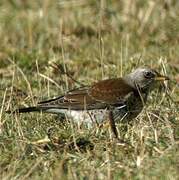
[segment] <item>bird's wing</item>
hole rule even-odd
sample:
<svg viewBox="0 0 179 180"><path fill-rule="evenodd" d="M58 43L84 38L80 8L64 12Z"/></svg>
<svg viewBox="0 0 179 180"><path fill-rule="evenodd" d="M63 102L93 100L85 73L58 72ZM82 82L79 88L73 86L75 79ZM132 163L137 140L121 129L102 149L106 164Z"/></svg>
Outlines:
<svg viewBox="0 0 179 180"><path fill-rule="evenodd" d="M39 103L39 107L45 107L54 108L65 109L78 110L82 110L86 109L87 110L100 109L104 109L110 106L114 106L119 108L125 106L127 98L133 93L133 89L127 84L125 82L122 78L117 78L119 79L113 79L103 80L91 86L91 87L87 86L72 90L72 91L67 92L67 94L63 96L58 97L54 99L52 99L45 101Z"/></svg>
<svg viewBox="0 0 179 180"><path fill-rule="evenodd" d="M106 108L106 104L102 103L98 101L97 101L88 94L89 87L85 86L86 87L83 87L69 91L66 95L62 96L52 99L45 101L43 101L39 103L39 107L45 107L54 108L65 109L78 110L82 110L86 109L87 110L98 109L102 109Z"/></svg>
<svg viewBox="0 0 179 180"><path fill-rule="evenodd" d="M98 101L111 105L115 105L117 106L118 104L121 105L125 104L125 102L132 93L133 95L134 90L131 86L126 83L122 78L118 78L114 79L110 79L104 80L94 84L88 91L89 95L94 99L97 101Z"/></svg>

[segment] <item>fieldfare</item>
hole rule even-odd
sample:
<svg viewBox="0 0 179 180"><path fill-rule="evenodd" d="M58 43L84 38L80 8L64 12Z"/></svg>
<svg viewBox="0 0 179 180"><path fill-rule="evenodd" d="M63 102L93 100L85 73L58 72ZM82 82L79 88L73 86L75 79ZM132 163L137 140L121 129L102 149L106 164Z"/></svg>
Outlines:
<svg viewBox="0 0 179 180"><path fill-rule="evenodd" d="M100 123L105 121L105 120L109 119L112 130L117 138L117 130L116 132L115 121L125 119L130 120L135 118L142 110L146 102L149 91L155 87L154 84L158 81L162 81L170 79L165 76L161 75L153 69L149 68L139 68L124 77L102 80L90 86L86 86L71 90L64 95L56 98L41 102L37 106L18 109L14 111L20 113L31 112L35 111L42 112L53 113L58 114L65 113L68 118L78 122L84 122L89 123L96 122Z"/></svg>

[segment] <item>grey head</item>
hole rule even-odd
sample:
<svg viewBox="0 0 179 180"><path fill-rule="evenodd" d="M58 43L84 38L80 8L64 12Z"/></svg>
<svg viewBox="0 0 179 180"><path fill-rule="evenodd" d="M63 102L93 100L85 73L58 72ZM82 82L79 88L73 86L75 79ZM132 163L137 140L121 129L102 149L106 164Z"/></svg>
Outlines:
<svg viewBox="0 0 179 180"><path fill-rule="evenodd" d="M137 88L139 88L141 90L147 91L152 88L157 81L162 81L169 80L169 78L160 74L156 71L153 69L146 67L142 68L138 68L131 73L125 76L124 78L129 85L136 89Z"/></svg>

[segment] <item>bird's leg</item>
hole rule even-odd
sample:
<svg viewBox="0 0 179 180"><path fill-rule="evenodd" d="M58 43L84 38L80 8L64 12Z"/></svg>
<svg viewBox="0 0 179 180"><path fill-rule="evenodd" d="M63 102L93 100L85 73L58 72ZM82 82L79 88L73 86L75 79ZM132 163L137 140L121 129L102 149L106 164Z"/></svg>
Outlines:
<svg viewBox="0 0 179 180"><path fill-rule="evenodd" d="M119 145L125 146L127 143L121 139L119 138L117 129L115 123L112 111L109 111L109 121L110 127L115 136L116 139Z"/></svg>
<svg viewBox="0 0 179 180"><path fill-rule="evenodd" d="M115 138L119 139L118 138L118 134L117 130L114 119L112 111L109 111L109 119L110 127L115 136Z"/></svg>

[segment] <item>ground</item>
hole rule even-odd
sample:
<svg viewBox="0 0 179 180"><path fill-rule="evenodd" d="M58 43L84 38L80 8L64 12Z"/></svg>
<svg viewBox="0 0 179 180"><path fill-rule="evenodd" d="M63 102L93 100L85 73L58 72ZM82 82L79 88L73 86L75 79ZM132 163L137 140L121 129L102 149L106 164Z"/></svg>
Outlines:
<svg viewBox="0 0 179 180"><path fill-rule="evenodd" d="M179 115L178 111L179 93L179 10L179 1L159 1L127 0L117 1L103 0L99 1L91 0L75 0L71 1L59 0L30 1L24 0L1 0L0 5L0 98L1 103L0 120L0 179L136 179L179 179ZM101 79L121 76L128 73L137 67L145 65L149 66L170 77L170 81L163 87L161 86L151 93L143 111L136 119L129 123L121 123L117 126L121 137L131 145L122 148L111 136L108 126L100 127L96 126L92 129L78 126L54 115L33 113L20 115L14 114L6 114L5 110L23 106L32 105L39 101L63 94L70 89L77 87L81 84L88 85ZM58 63L59 69L51 67L53 63Z"/></svg>

